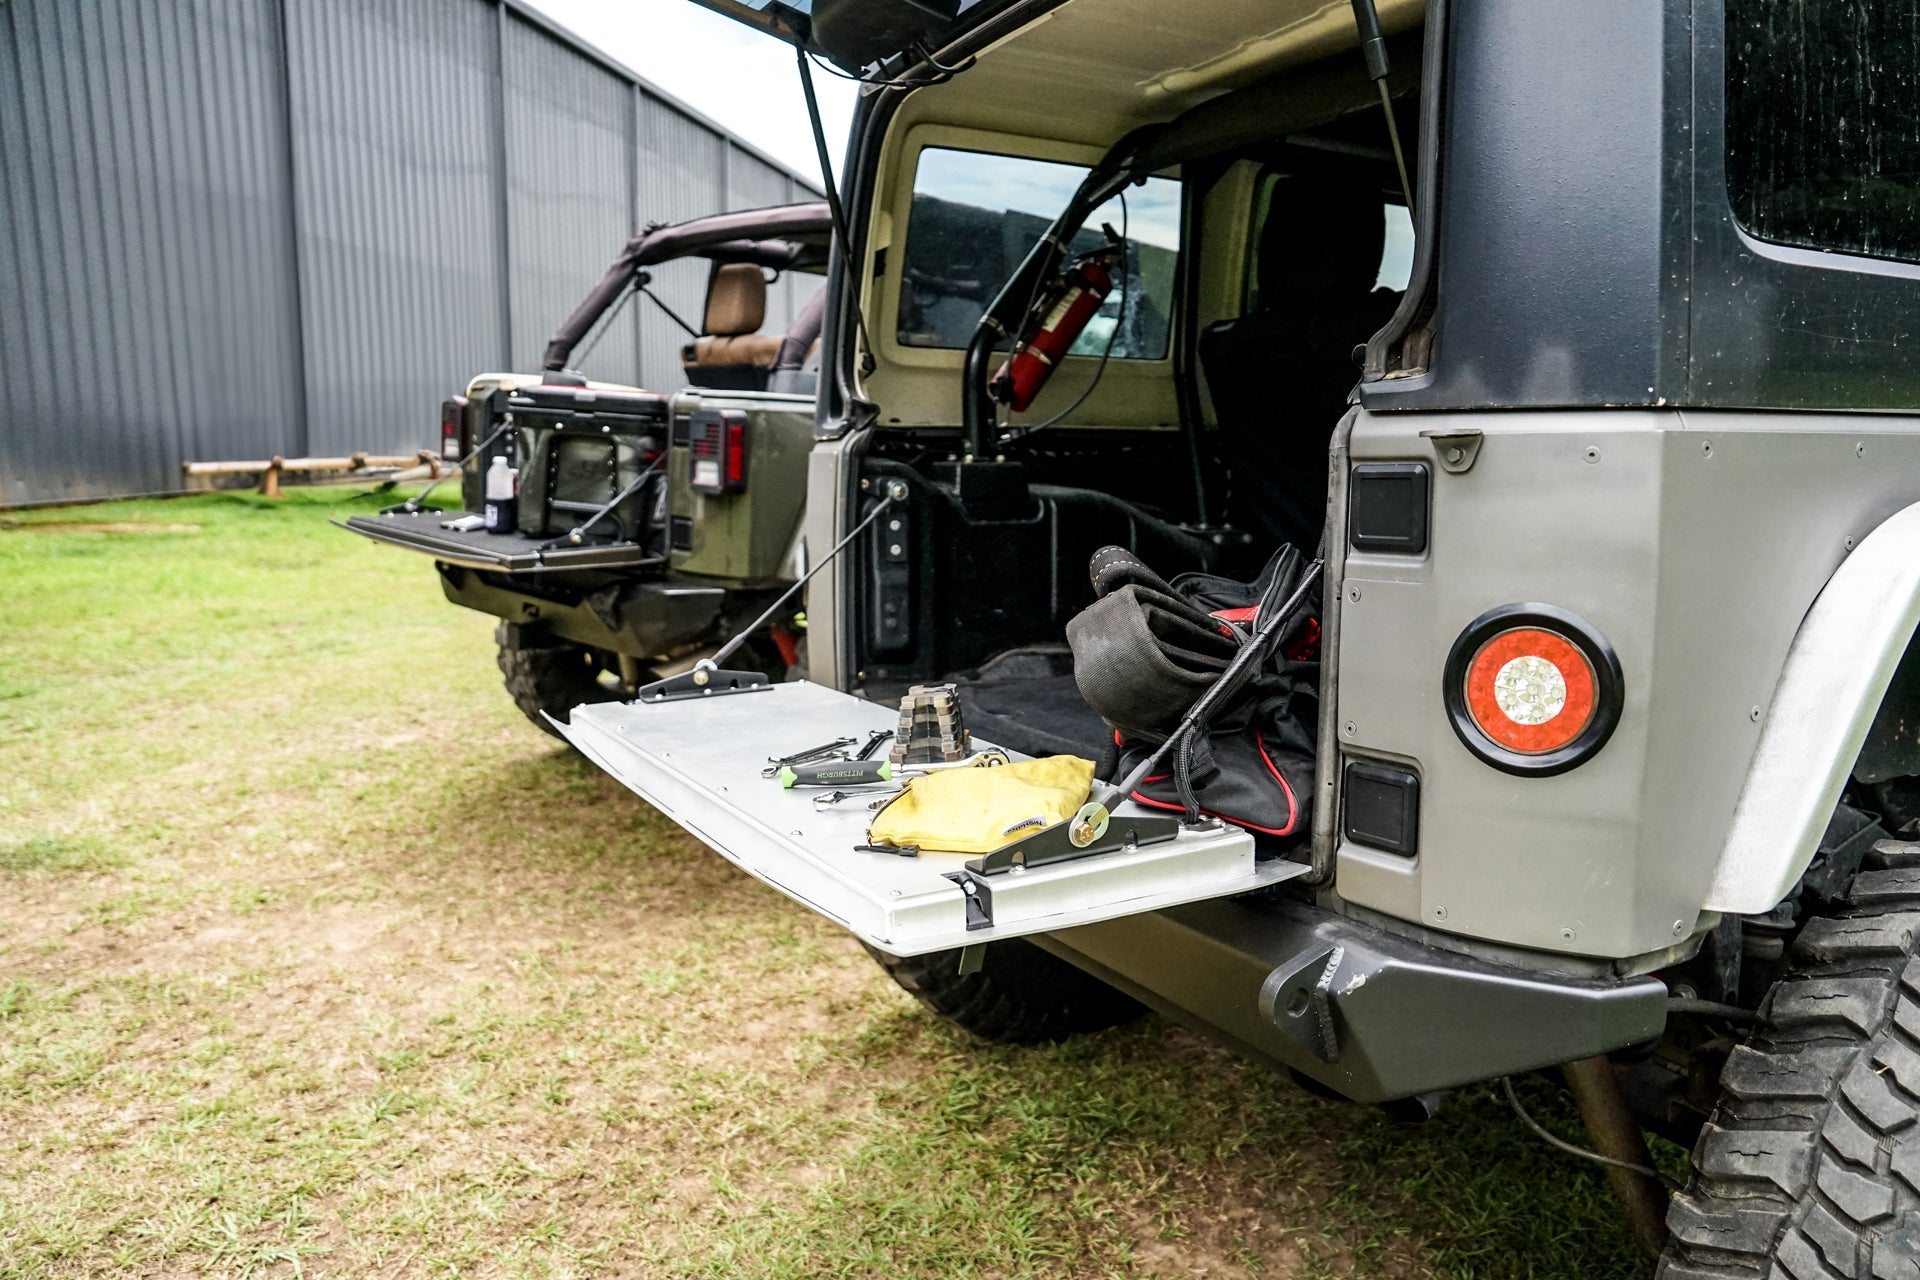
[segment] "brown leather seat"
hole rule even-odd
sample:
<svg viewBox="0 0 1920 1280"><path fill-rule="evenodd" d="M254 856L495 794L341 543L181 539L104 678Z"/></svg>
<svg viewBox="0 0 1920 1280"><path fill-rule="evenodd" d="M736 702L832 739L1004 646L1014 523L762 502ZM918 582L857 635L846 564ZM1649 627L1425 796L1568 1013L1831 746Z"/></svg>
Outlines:
<svg viewBox="0 0 1920 1280"><path fill-rule="evenodd" d="M764 389L781 346L781 337L757 333L765 319L767 286L761 267L751 264L739 263L717 266L711 278L703 326L705 333L683 349L683 367L691 385L719 389Z"/></svg>

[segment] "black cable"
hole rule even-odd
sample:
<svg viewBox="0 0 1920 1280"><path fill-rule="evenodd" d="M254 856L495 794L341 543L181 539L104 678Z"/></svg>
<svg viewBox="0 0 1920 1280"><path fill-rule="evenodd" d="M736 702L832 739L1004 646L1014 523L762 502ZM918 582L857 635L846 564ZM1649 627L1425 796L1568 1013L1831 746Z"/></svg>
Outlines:
<svg viewBox="0 0 1920 1280"><path fill-rule="evenodd" d="M890 492L850 531L837 542L821 559L792 584L757 618L739 631L704 663L710 667L717 667L745 642L758 628L768 622L809 581L829 564L864 531L895 503L896 497ZM900 492L904 495L906 486L900 485Z"/></svg>
<svg viewBox="0 0 1920 1280"><path fill-rule="evenodd" d="M1177 792L1183 805L1183 821L1191 825L1200 820L1200 809L1192 783L1192 760L1194 740L1203 726L1197 725L1183 736L1175 756L1174 777Z"/></svg>
<svg viewBox="0 0 1920 1280"><path fill-rule="evenodd" d="M1568 1154L1611 1167L1615 1167L1656 1179L1675 1191L1681 1190L1680 1185L1657 1169L1607 1156L1562 1140L1545 1129L1525 1110L1511 1084L1510 1078L1502 1076L1500 1080L1511 1108L1522 1122L1538 1137L1551 1146Z"/></svg>
<svg viewBox="0 0 1920 1280"><path fill-rule="evenodd" d="M1721 1018L1729 1021L1759 1023L1766 1020L1758 1011L1746 1009L1739 1006L1689 997L1671 997L1666 1001L1667 1012L1672 1013L1691 1014Z"/></svg>
<svg viewBox="0 0 1920 1280"><path fill-rule="evenodd" d="M670 319L690 336L696 338L703 335L680 316L644 284L637 284L636 289L647 297Z"/></svg>
<svg viewBox="0 0 1920 1280"><path fill-rule="evenodd" d="M971 68L977 61L977 56L970 55L957 65L950 67L940 63L922 47L916 47L925 63L933 68L936 74L915 79L899 78L891 80L880 80L842 71L812 55L807 55L816 67L832 77L892 92L902 92L945 84L961 73Z"/></svg>

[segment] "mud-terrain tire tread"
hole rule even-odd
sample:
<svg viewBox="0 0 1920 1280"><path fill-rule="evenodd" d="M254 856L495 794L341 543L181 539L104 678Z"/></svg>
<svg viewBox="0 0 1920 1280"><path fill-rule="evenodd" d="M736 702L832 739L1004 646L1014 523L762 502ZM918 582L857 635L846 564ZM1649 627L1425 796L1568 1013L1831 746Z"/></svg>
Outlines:
<svg viewBox="0 0 1920 1280"><path fill-rule="evenodd" d="M950 950L911 957L895 956L869 946L868 951L890 977L931 1012L986 1040L1012 1045L1055 1041L1128 1022L1146 1012L1134 999L1026 940L1016 938L988 943L980 970L964 976L959 973L959 952Z"/></svg>
<svg viewBox="0 0 1920 1280"><path fill-rule="evenodd" d="M584 703L615 700L619 691L599 683L585 647L571 644L533 647L510 644L508 624L502 622L496 629L497 661L507 691L517 707L535 725L556 738L564 738L546 716L565 723L572 708Z"/></svg>
<svg viewBox="0 0 1920 1280"><path fill-rule="evenodd" d="M1734 1049L1721 1076L1722 1096L1698 1139L1689 1184L1672 1202L1667 1221L1671 1234L1656 1280L1920 1280L1920 954L1920 844L1888 840L1877 843L1830 912L1807 923L1795 943L1789 969L1761 1006L1767 1020L1748 1043Z"/></svg>

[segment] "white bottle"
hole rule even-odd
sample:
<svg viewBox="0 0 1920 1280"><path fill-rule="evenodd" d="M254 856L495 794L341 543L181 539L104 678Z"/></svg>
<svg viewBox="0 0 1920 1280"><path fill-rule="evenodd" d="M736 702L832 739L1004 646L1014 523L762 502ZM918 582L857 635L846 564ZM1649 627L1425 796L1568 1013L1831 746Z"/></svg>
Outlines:
<svg viewBox="0 0 1920 1280"><path fill-rule="evenodd" d="M517 525L517 474L504 456L494 456L485 477L485 528L489 534L502 534L514 532Z"/></svg>

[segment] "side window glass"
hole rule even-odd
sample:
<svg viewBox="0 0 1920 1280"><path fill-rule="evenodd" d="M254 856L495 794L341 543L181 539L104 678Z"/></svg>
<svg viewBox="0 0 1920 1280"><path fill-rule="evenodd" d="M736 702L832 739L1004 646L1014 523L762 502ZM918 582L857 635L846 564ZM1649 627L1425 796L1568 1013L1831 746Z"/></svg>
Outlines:
<svg viewBox="0 0 1920 1280"><path fill-rule="evenodd" d="M1087 171L1082 166L946 148L925 148L919 155L903 258L897 341L904 346L965 349L985 308L1073 194ZM1116 286L1069 353L1099 357L1111 339L1113 359L1160 360L1167 356L1180 230L1180 183L1156 176L1100 207L1073 241L1071 254L1104 244L1103 222L1125 232L1128 244L1124 289Z"/></svg>
<svg viewBox="0 0 1920 1280"><path fill-rule="evenodd" d="M1920 0L1726 0L1726 163L1729 197L1739 222L1757 238L1785 244L1920 262L1920 38Z"/></svg>
<svg viewBox="0 0 1920 1280"><path fill-rule="evenodd" d="M1404 292L1411 280L1415 233L1410 213L1404 204L1383 200L1379 204L1382 226L1382 251L1371 288L1398 293ZM1251 313L1261 309L1260 284L1264 274L1261 253L1275 246L1266 245L1262 232L1276 196L1288 188L1289 180L1285 175L1271 175L1260 185L1254 206L1249 267L1246 278L1245 313ZM1305 252L1301 246L1290 246L1292 253Z"/></svg>

